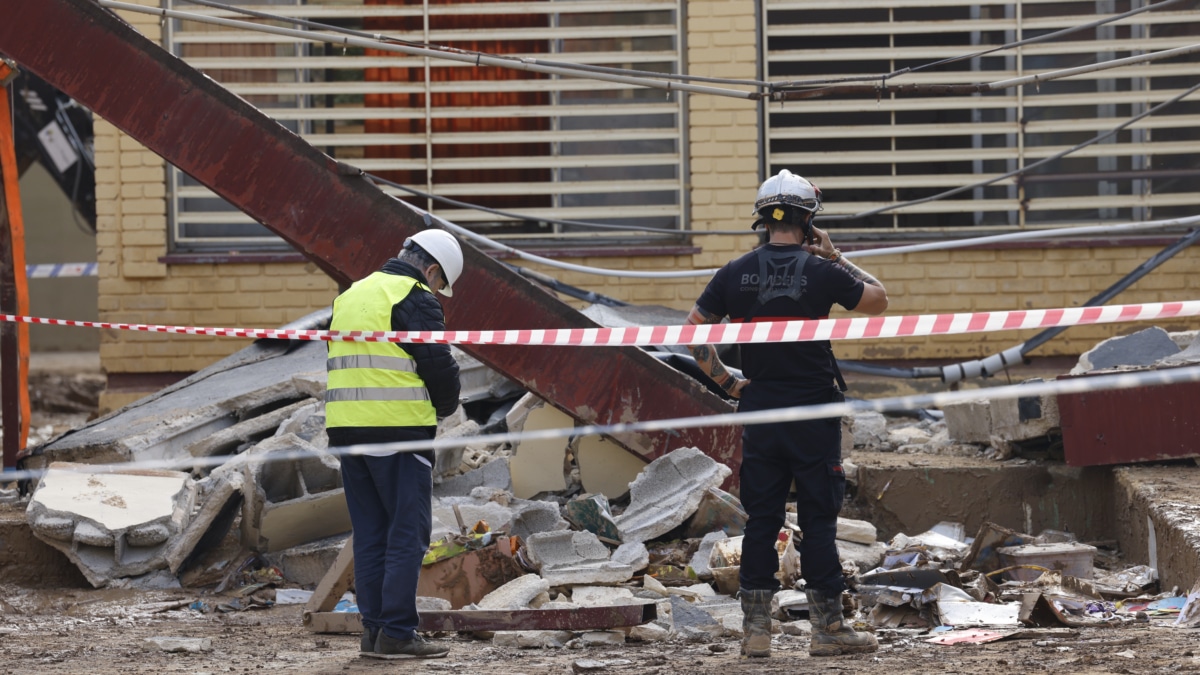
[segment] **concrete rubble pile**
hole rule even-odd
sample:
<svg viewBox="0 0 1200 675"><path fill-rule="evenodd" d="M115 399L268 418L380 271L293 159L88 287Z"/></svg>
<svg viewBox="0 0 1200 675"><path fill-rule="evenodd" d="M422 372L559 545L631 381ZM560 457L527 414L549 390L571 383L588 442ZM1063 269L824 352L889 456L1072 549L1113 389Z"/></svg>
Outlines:
<svg viewBox="0 0 1200 675"><path fill-rule="evenodd" d="M649 463L601 437L574 436L495 445L462 441L491 432L573 428L572 418L455 350L463 368L464 406L440 424L435 453L432 538L419 585L423 606L437 610L542 611L559 618L585 609L642 606L653 619L636 626L477 633L500 647L551 648L672 640L702 643L742 636L742 611L736 596L746 514L736 496L723 490L732 472L696 448L678 447ZM241 610L274 602L260 591L285 584L315 586L333 568L350 531L337 456L330 453L324 423L325 346L319 343L261 341L173 387L38 447L25 466L49 469L30 499L27 515L32 531L75 563L93 585L177 584L239 594L236 601L219 605ZM896 534L884 543L871 522L839 517L837 540L855 626L904 640L933 631L948 641L967 628L1005 637L1033 627L1051 629L1144 622L1167 611L1192 625L1200 624L1200 586L1187 596L1159 592L1155 570L1145 566L1122 567L1113 556L1064 532L1046 531L1034 536L987 522L973 538L957 523L942 523L918 535ZM871 411L844 419L843 455L858 451L1008 457L1014 444L1054 434L1059 416L1053 396L1008 401L976 401L895 420ZM780 592L772 600L773 632L802 637L811 631L796 539L802 536L793 511L778 536ZM1104 343L1081 359L1081 366L1109 368L1121 346ZM88 464L160 460L174 470L101 470ZM1151 363L1193 358L1169 337L1151 336L1163 354ZM843 467L852 486L858 472L848 458Z"/></svg>

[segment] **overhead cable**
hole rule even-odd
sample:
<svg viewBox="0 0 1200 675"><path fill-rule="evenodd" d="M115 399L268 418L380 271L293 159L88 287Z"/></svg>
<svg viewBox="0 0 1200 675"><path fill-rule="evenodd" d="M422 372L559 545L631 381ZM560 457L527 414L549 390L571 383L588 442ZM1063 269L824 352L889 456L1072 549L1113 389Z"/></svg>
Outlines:
<svg viewBox="0 0 1200 675"><path fill-rule="evenodd" d="M1115 127L1074 146L1015 170L972 184L961 186L926 197L887 205L849 215L829 216L817 216L820 221L858 219L885 212L942 199L978 188L987 186L1024 173L1052 162L1111 137L1140 120L1180 101L1200 89L1199 82L1183 92L1128 119Z"/></svg>
<svg viewBox="0 0 1200 675"><path fill-rule="evenodd" d="M389 51L415 56L436 58L482 66L496 67L570 77L577 77L671 91L682 91L751 100L757 100L763 96L757 91L744 91L679 82L657 76L653 78L598 72L583 73L574 69L540 64L524 57L495 56L443 47L424 47L326 32L298 30L169 9L149 7L111 0L95 0L103 7L199 22L295 38L300 40Z"/></svg>

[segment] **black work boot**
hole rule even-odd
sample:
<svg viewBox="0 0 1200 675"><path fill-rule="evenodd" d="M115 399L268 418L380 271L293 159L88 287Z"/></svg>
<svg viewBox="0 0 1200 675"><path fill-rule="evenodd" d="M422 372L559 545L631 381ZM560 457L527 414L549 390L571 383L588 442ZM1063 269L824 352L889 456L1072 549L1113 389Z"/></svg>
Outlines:
<svg viewBox="0 0 1200 675"><path fill-rule="evenodd" d="M364 627L364 629L360 644L360 653L366 654L374 651L374 646L380 631L378 628L374 628Z"/></svg>
<svg viewBox="0 0 1200 675"><path fill-rule="evenodd" d="M744 635L741 648L741 655L748 657L769 657L771 648L771 619L770 612L771 600L774 594L774 590L749 590L741 589L739 593L743 615L743 629Z"/></svg>
<svg viewBox="0 0 1200 675"><path fill-rule="evenodd" d="M812 636L810 646L810 656L833 656L842 654L875 652L879 648L874 635L868 632L856 632L844 622L841 593L830 593L808 588L806 592L812 627Z"/></svg>
<svg viewBox="0 0 1200 675"><path fill-rule="evenodd" d="M384 631L380 630L372 652L361 654L365 657L383 659L438 658L445 657L449 652L449 648L434 644L427 641L419 635L415 634L412 640L398 640L387 635Z"/></svg>

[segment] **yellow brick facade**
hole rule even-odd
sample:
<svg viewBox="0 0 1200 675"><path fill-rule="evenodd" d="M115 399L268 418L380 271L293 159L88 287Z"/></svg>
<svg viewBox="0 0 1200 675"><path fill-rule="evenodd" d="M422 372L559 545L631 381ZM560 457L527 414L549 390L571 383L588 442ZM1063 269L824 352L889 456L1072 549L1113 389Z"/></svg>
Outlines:
<svg viewBox="0 0 1200 675"><path fill-rule="evenodd" d="M96 126L100 319L106 321L214 326L274 327L331 304L337 287L312 264L162 264L168 244L164 161L100 119ZM1123 248L1024 248L934 252L862 259L861 265L884 281L892 300L890 314L1047 308L1080 305L1157 251L1159 246ZM758 181L758 114L753 101L693 94L688 98L691 230L699 231L746 228ZM755 3L750 0L690 1L687 14L689 72L695 75L756 79ZM243 340L155 335L106 331L101 344L102 364L109 374L195 371L246 345ZM1033 335L1002 333L903 340L872 340L839 344L837 351L844 358L887 359L967 359L989 355ZM632 302L688 309L704 287L705 278L658 280L609 278L534 265L530 267L573 285ZM693 236L699 254L661 256L572 258L573 263L618 269L700 269L717 267L753 246L755 237ZM1118 298L1125 303L1186 299L1200 292L1200 251L1193 249L1176 257ZM1141 324L1075 328L1036 352L1040 355L1078 354L1105 337L1142 328ZM153 39L161 39L157 18L131 14L124 17ZM1186 329L1196 323L1184 320L1162 323L1168 329ZM110 394L108 404L124 402ZM139 0L155 7L158 0Z"/></svg>

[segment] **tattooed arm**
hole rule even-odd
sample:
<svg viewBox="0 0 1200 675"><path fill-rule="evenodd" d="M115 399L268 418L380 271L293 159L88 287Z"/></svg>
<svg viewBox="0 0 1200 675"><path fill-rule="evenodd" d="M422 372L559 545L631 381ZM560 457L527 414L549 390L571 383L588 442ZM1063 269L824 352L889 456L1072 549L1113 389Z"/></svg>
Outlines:
<svg viewBox="0 0 1200 675"><path fill-rule="evenodd" d="M803 245L805 250L810 253L827 259L840 266L853 277L864 283L864 290L858 304L853 310L872 315L879 315L887 309L889 303L886 289L879 280L844 257L838 249L833 246L827 233L813 225L812 229L816 243Z"/></svg>
<svg viewBox="0 0 1200 675"><path fill-rule="evenodd" d="M717 355L717 351L713 345L689 345L688 348L702 371L714 380L727 393L734 398L740 398L742 390L749 383L748 379L738 378L728 371ZM704 310L698 306L694 306L688 316L688 323L694 325L713 324L720 323L722 317L716 316Z"/></svg>

